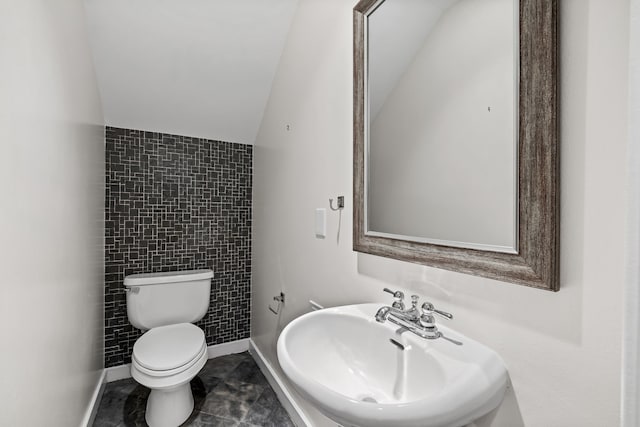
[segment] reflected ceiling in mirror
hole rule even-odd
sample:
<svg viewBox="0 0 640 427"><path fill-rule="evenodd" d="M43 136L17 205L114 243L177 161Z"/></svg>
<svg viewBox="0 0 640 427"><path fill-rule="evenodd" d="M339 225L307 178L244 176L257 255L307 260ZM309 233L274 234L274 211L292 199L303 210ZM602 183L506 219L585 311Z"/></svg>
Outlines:
<svg viewBox="0 0 640 427"><path fill-rule="evenodd" d="M518 27L517 0L386 0L378 3L368 15L365 77L368 97L366 117L368 123L367 154L366 219L367 234L452 246L511 253L517 252L517 111Z"/></svg>

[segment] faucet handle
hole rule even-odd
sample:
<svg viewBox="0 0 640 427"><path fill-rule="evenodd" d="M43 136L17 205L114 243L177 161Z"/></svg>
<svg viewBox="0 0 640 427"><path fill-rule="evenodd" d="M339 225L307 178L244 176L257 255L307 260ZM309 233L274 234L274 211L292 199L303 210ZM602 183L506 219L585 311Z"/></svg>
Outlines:
<svg viewBox="0 0 640 427"><path fill-rule="evenodd" d="M450 320L453 319L453 315L449 313L439 310L435 309L435 308L432 303L428 302L424 302L422 306L422 314L426 316L430 316L434 313L439 315L445 318Z"/></svg>
<svg viewBox="0 0 640 427"><path fill-rule="evenodd" d="M403 303L404 296L403 292L399 291L393 291L390 289L385 287L382 291L392 294L395 300L393 304L392 303L392 307L400 310L404 310L404 301Z"/></svg>

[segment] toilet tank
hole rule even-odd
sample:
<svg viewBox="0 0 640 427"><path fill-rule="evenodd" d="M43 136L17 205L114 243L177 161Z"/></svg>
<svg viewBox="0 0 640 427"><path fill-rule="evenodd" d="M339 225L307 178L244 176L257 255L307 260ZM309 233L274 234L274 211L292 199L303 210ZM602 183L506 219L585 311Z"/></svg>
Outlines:
<svg viewBox="0 0 640 427"><path fill-rule="evenodd" d="M137 274L126 276L124 282L126 292L127 312L129 321L134 327L145 330L160 326L179 323L193 323L203 318L207 311L210 299L211 280L214 274L211 269Z"/></svg>

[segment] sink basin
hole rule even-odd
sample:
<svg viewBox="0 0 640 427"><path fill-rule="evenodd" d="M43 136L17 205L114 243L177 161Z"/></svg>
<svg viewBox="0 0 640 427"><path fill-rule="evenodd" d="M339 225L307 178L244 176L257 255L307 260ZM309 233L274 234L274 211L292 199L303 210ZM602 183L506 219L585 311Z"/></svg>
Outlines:
<svg viewBox="0 0 640 427"><path fill-rule="evenodd" d="M499 405L503 398L507 382L507 371L500 357L492 350L440 324L439 328L445 336L462 343L458 345L444 339L426 340L389 322L381 323L375 321L374 316L382 304L359 304L319 310L299 317L285 327L277 343L278 358L283 371L301 395L328 417L344 426L381 427L395 426L448 427L463 426L484 415Z"/></svg>

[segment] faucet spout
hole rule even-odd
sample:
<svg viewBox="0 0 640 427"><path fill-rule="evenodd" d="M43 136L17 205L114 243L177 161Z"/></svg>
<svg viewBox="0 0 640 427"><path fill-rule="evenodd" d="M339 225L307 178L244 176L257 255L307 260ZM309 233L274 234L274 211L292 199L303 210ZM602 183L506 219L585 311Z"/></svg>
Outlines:
<svg viewBox="0 0 640 427"><path fill-rule="evenodd" d="M389 314L391 310L391 308L387 306L385 306L380 308L377 312L375 316L376 321L382 323L386 321Z"/></svg>

